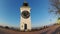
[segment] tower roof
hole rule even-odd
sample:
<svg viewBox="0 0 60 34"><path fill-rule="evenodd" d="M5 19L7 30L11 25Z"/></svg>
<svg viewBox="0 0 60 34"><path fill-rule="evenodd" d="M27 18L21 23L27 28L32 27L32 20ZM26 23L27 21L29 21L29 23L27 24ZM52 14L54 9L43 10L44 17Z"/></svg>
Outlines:
<svg viewBox="0 0 60 34"><path fill-rule="evenodd" d="M29 6L26 0L24 0L23 5L24 6Z"/></svg>

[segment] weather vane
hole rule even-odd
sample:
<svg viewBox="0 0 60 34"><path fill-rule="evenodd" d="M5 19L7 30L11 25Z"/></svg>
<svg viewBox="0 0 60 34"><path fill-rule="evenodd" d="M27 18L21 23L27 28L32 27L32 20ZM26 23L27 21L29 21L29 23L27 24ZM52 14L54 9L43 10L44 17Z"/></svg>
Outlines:
<svg viewBox="0 0 60 34"><path fill-rule="evenodd" d="M24 0L24 4L25 3L28 1Z"/></svg>

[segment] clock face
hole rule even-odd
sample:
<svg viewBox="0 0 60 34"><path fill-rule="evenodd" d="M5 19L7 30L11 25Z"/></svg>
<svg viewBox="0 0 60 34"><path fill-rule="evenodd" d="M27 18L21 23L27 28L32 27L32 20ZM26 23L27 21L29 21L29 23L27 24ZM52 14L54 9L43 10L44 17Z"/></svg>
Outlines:
<svg viewBox="0 0 60 34"><path fill-rule="evenodd" d="M28 11L23 11L21 15L22 15L22 17L26 19L29 18L30 14Z"/></svg>

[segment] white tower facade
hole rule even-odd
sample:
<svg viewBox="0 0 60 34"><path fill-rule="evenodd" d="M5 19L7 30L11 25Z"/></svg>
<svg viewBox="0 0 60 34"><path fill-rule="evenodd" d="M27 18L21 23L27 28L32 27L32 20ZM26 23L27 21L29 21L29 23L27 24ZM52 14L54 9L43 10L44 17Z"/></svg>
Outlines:
<svg viewBox="0 0 60 34"><path fill-rule="evenodd" d="M31 32L31 18L30 14L31 12L30 11L31 9L26 1L22 4L24 5L20 8L21 14L20 26L20 30L22 31L26 31L30 30Z"/></svg>

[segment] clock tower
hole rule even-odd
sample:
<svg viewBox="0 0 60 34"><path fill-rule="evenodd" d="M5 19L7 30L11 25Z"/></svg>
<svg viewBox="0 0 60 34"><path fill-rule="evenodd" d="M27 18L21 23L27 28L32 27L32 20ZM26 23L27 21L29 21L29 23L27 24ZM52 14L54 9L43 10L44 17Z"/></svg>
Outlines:
<svg viewBox="0 0 60 34"><path fill-rule="evenodd" d="M27 30L31 31L31 18L30 14L31 12L30 11L31 9L26 1L26 0L22 3L24 4L20 7L21 14L20 25L20 30L23 31L29 31Z"/></svg>

